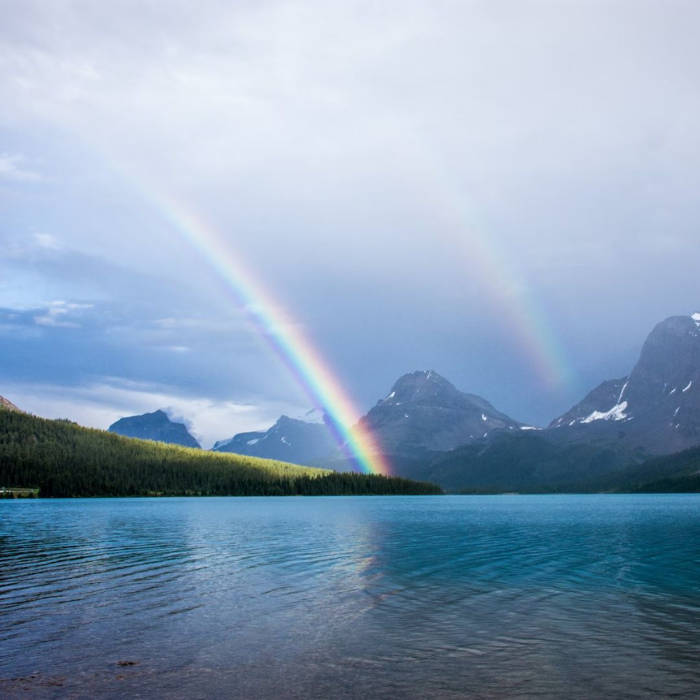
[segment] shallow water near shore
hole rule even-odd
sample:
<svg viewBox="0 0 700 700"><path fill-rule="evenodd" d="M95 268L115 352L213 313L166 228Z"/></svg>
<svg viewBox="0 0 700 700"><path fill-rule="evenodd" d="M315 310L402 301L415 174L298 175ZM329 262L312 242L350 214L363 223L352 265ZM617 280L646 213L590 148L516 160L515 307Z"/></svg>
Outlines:
<svg viewBox="0 0 700 700"><path fill-rule="evenodd" d="M424 697L698 696L700 681L700 495L594 495L287 498L90 499L0 501L0 696L65 697Z"/></svg>

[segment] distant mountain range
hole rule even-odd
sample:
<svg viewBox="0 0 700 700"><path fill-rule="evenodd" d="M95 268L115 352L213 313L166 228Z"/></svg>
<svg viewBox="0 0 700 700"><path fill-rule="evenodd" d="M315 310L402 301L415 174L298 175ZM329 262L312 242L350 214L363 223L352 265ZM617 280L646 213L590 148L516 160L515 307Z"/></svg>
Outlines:
<svg viewBox="0 0 700 700"><path fill-rule="evenodd" d="M700 445L700 313L671 317L655 326L644 344L638 361L628 376L603 382L563 415L553 420L547 428L528 433L497 430L476 440L466 440L454 450L422 456L419 460L400 459L394 461L397 472L407 476L431 480L453 490L586 490L611 487L623 480L632 484L635 467L656 455L668 455Z"/></svg>
<svg viewBox="0 0 700 700"><path fill-rule="evenodd" d="M400 377L385 396L360 420L372 433L397 475L434 482L452 490L547 490L603 488L623 478L634 481L633 470L652 457L680 452L700 445L700 313L667 318L652 330L641 350L640 357L628 376L604 381L579 402L544 428L525 425L501 412L482 397L461 391L433 370L411 372ZM212 450L287 461L293 463L342 469L349 466L325 420L315 422L282 416L267 430L240 433L216 443ZM120 419L108 429L122 435L196 447L200 447L183 423L173 422L163 410ZM13 404L0 397L0 406L18 410Z"/></svg>
<svg viewBox="0 0 700 700"><path fill-rule="evenodd" d="M398 475L434 481L449 489L486 490L581 487L604 483L607 477L631 468L656 455L668 455L700 444L700 312L687 316L673 316L655 326L644 344L638 361L628 376L603 382L568 411L542 429L525 425L501 412L481 396L462 392L434 371L416 371L400 377L388 393L361 420L373 434ZM306 435L305 449L314 456L308 463L344 466L340 453L327 451L332 438L328 431L296 423L296 429ZM231 448L270 433L269 441L255 442L256 456L277 456L282 432L275 425L266 433L237 436L227 443Z"/></svg>
<svg viewBox="0 0 700 700"><path fill-rule="evenodd" d="M266 431L240 433L229 439L216 442L212 449L216 451L271 458L311 466L324 464L337 448L337 443L329 429L324 423L308 422L283 415Z"/></svg>
<svg viewBox="0 0 700 700"><path fill-rule="evenodd" d="M141 415L122 418L109 426L108 431L124 436L129 437L152 440L189 447L200 448L199 443L188 431L184 424L172 421L164 410L159 410Z"/></svg>

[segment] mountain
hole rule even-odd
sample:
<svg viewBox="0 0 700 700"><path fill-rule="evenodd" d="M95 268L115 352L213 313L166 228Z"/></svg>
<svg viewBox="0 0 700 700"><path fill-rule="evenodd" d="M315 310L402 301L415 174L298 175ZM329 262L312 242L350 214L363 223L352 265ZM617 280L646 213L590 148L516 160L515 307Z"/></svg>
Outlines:
<svg viewBox="0 0 700 700"><path fill-rule="evenodd" d="M7 399L1 396L0 397L0 409L3 409L13 411L22 412L19 408Z"/></svg>
<svg viewBox="0 0 700 700"><path fill-rule="evenodd" d="M550 424L548 432L554 433L554 439L568 441L608 441L646 450L652 454L669 454L700 444L700 312L691 315L670 317L656 325L643 345L639 359L629 376L604 382L586 396L583 400Z"/></svg>
<svg viewBox="0 0 700 700"><path fill-rule="evenodd" d="M161 409L154 412L136 416L124 417L109 426L108 431L124 436L129 437L150 440L196 448L200 447L199 443L188 431L184 424L171 421L167 414Z"/></svg>
<svg viewBox="0 0 700 700"><path fill-rule="evenodd" d="M384 453L391 455L404 455L413 456L425 452L447 451L464 444L485 437L494 431L508 430L517 431L527 427L495 409L488 401L479 396L462 392L434 370L407 373L396 381L388 395L377 403L361 421L372 432Z"/></svg>
<svg viewBox="0 0 700 700"><path fill-rule="evenodd" d="M266 431L240 433L227 440L216 442L212 450L222 452L227 452L282 460L300 464L319 466L337 449L337 444L328 426L322 422L312 422L296 419L283 415Z"/></svg>

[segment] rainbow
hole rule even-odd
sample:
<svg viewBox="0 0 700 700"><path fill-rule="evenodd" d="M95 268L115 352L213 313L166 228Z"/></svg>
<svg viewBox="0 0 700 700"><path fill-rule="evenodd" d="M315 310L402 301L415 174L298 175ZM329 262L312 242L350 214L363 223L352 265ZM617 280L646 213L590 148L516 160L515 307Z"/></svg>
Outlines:
<svg viewBox="0 0 700 700"><path fill-rule="evenodd" d="M361 471L371 474L390 475L391 470L374 437L362 421L356 421L359 413L336 377L320 353L303 333L298 324L290 323L288 314L235 255L230 246L217 231L200 217L189 211L173 199L161 193L158 197L150 197L151 204L156 203L162 215L202 256L216 272L267 343L290 372L313 406L323 409L328 417L327 423L344 455Z"/></svg>
<svg viewBox="0 0 700 700"><path fill-rule="evenodd" d="M575 381L564 350L549 322L541 301L534 294L532 288L520 275L512 258L495 240L489 240L469 214L456 207L448 214L452 216L453 231L461 233L459 241L453 245L453 252L461 252L465 259L477 259L478 269L483 285L489 289L488 298L505 327L523 354L529 357L532 369L546 387L555 391L575 386Z"/></svg>
<svg viewBox="0 0 700 700"><path fill-rule="evenodd" d="M412 143L413 153L420 161L414 169L415 173L429 180L416 182L417 201L427 201L430 211L438 222L436 236L443 239L448 246L452 256L461 256L465 261L477 263L472 268L479 277L487 300L494 308L502 323L525 356L529 357L533 370L546 387L554 391L579 388L564 348L551 326L542 301L536 297L531 286L519 271L512 254L491 235L480 221L475 207L469 200L468 194L455 186L455 179L437 153L416 139Z"/></svg>

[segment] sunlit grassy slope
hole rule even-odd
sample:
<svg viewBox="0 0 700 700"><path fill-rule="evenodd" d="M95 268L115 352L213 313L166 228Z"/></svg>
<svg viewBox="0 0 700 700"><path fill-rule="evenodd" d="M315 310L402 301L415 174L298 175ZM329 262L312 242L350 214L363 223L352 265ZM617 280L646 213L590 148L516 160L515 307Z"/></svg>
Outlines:
<svg viewBox="0 0 700 700"><path fill-rule="evenodd" d="M441 492L436 486L401 479L359 474L339 474L330 470L298 466L282 462L228 453L211 452L125 437L104 431L85 428L64 420L48 420L22 413L0 410L0 487L38 487L42 496L222 495L314 495L392 493L413 494Z"/></svg>

